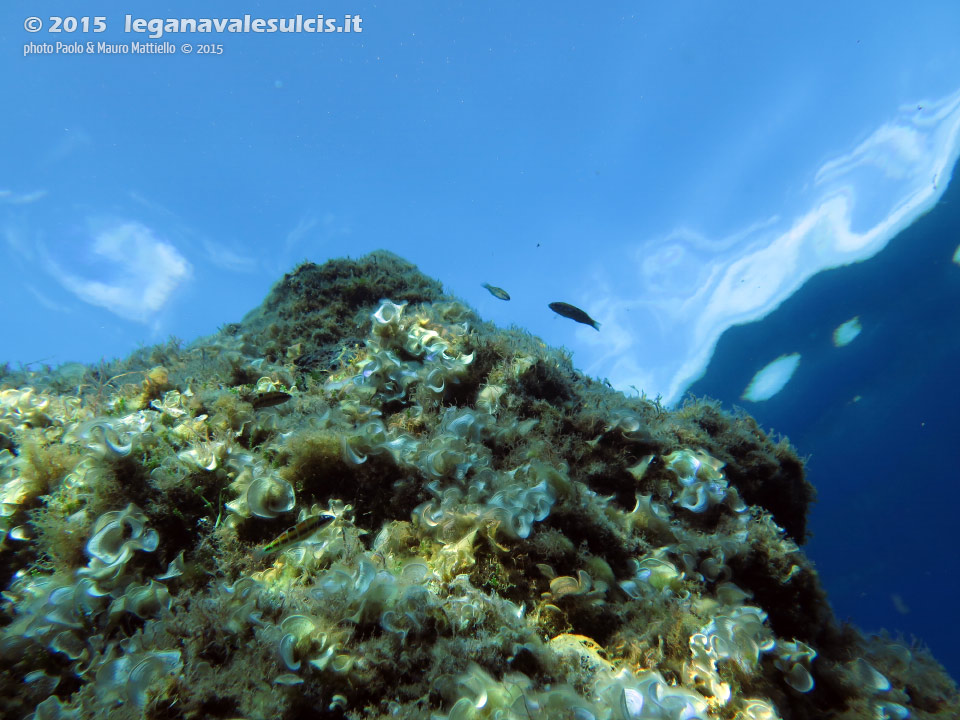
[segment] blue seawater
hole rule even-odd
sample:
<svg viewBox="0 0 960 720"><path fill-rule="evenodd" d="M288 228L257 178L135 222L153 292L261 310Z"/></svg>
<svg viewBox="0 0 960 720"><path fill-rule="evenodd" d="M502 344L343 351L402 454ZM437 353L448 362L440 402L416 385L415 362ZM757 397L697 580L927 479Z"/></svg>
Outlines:
<svg viewBox="0 0 960 720"><path fill-rule="evenodd" d="M956 455L960 425L960 261L960 189L953 182L936 206L891 240L884 250L867 261L820 273L763 320L728 330L720 340L706 373L688 391L744 407L765 427L786 435L808 461L808 477L818 490L818 502L813 508L807 552L815 562L836 613L869 631L882 628L924 641L955 678L960 677L960 630L952 614L960 588L955 534L960 478ZM800 365L783 390L765 401L751 402L739 396L755 372L779 356L800 353ZM831 336L839 325L857 316L863 331L846 346L836 347Z"/></svg>

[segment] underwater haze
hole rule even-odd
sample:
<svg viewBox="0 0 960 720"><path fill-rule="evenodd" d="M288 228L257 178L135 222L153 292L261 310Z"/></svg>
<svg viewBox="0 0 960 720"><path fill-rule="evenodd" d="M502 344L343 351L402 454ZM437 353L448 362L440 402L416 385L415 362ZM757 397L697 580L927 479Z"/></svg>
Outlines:
<svg viewBox="0 0 960 720"><path fill-rule="evenodd" d="M960 152L960 7L956 2L663 3L353 2L99 2L93 12L107 19L103 31L50 32L50 17L77 15L77 3L12 0L0 7L3 130L0 139L0 302L5 309L0 358L14 369L107 361L174 336L188 343L244 318L297 263L363 256L381 247L409 261L491 323L521 328L572 354L573 366L623 392L680 407L689 392L744 409L795 446L817 491L806 547L837 614L869 631L883 630L925 643L954 678L960 678L960 631L951 612L959 592L954 500L960 473L953 464L960 431L960 191L951 183ZM134 27L126 19L320 15L350 26L350 33L195 32ZM568 302L599 322L599 331L550 310L552 302ZM152 43L164 52L129 52L133 42ZM485 282L510 294L506 302L483 287ZM24 27L32 15L43 21L38 33Z"/></svg>

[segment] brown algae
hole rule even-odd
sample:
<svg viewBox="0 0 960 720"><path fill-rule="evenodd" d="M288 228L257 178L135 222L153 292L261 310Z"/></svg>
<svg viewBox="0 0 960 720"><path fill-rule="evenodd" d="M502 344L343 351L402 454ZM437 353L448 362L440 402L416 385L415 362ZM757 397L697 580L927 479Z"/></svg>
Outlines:
<svg viewBox="0 0 960 720"><path fill-rule="evenodd" d="M0 580L4 589L0 619L0 703L7 718L321 718L685 718L765 719L953 717L960 701L955 684L922 647L860 632L834 618L813 567L802 551L812 490L797 452L785 441L774 442L746 415L731 415L702 399L671 411L644 397L628 398L576 371L567 355L520 331L494 328L403 260L381 251L363 258L296 267L245 320L185 346L175 339L95 369L6 370L0 378Z"/></svg>

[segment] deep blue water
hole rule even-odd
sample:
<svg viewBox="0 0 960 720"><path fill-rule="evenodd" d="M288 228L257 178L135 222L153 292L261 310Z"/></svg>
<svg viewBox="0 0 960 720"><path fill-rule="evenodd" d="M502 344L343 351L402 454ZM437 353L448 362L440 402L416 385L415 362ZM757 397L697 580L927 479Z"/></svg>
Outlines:
<svg viewBox="0 0 960 720"><path fill-rule="evenodd" d="M951 260L960 242L960 189L953 182L938 205L893 239L883 251L867 261L820 273L763 320L728 330L720 340L706 373L689 391L746 408L764 427L786 435L807 460L808 477L819 493L812 512L807 552L815 562L836 613L870 632L882 628L924 641L955 678L960 678L960 630L953 611L960 593L960 566L956 532L960 481L960 266ZM783 391L764 402L748 402L739 398L756 371L781 354L801 353L800 366ZM851 344L837 348L831 340L834 328L858 315L864 330Z"/></svg>

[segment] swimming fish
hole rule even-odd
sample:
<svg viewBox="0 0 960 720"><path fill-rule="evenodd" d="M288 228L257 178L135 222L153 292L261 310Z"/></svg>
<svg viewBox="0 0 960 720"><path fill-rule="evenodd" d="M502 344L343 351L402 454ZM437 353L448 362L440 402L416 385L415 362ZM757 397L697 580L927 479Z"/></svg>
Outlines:
<svg viewBox="0 0 960 720"><path fill-rule="evenodd" d="M594 320L584 311L572 305L562 302L554 302L549 304L549 308L558 314L562 316L583 324L589 325L598 331L600 330L600 323Z"/></svg>
<svg viewBox="0 0 960 720"><path fill-rule="evenodd" d="M503 289L495 286L493 286L487 283L483 283L482 286L486 289L495 297L502 300L507 301L511 299L509 294Z"/></svg>
<svg viewBox="0 0 960 720"><path fill-rule="evenodd" d="M327 513L322 513L307 518L285 531L261 548L257 548L254 553L257 558L261 558L272 553L276 552L306 540L316 532L326 526L336 518L332 515Z"/></svg>

